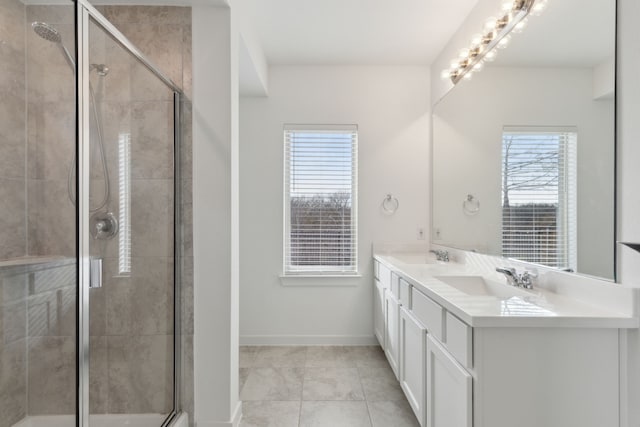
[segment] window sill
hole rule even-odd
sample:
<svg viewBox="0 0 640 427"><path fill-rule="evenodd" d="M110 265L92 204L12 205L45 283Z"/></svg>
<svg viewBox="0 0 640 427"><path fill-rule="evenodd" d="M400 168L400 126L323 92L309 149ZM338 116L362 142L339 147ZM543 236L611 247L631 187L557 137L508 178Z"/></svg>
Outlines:
<svg viewBox="0 0 640 427"><path fill-rule="evenodd" d="M310 273L308 274L298 274L294 275L282 274L279 276L281 285L296 287L303 286L338 287L354 287L358 285L351 279L359 279L363 277L361 274L350 274L346 275L332 274L316 274Z"/></svg>

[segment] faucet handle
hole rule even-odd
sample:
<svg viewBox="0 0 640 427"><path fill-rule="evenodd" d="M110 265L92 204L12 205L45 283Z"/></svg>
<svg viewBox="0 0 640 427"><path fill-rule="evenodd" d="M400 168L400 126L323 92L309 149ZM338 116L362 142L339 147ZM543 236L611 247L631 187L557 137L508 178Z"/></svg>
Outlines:
<svg viewBox="0 0 640 427"><path fill-rule="evenodd" d="M449 262L449 254L447 250L431 249L430 252L435 254L436 256L437 261L440 261Z"/></svg>
<svg viewBox="0 0 640 427"><path fill-rule="evenodd" d="M533 287L534 279L538 277L539 276L535 273L525 270L522 274L520 280L522 284L523 287L527 289L532 289Z"/></svg>

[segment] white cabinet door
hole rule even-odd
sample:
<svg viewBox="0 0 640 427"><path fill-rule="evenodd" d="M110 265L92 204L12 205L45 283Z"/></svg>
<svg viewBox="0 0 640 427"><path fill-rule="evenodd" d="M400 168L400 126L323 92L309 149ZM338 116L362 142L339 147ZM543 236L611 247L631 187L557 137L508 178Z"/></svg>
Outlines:
<svg viewBox="0 0 640 427"><path fill-rule="evenodd" d="M385 290L379 281L375 279L374 288L374 333L378 341L383 349L385 348L385 315L384 308L385 304L384 299Z"/></svg>
<svg viewBox="0 0 640 427"><path fill-rule="evenodd" d="M425 426L426 422L426 395L425 391L426 375L426 342L427 334L426 329L403 305L400 309L400 382L402 388L421 426Z"/></svg>
<svg viewBox="0 0 640 427"><path fill-rule="evenodd" d="M472 427L472 377L435 339L428 335L426 348L427 354L427 427Z"/></svg>
<svg viewBox="0 0 640 427"><path fill-rule="evenodd" d="M399 337L399 313L400 305L391 292L387 290L384 295L385 305L385 312L386 316L385 323L385 354L393 371L397 379L399 372L399 352L400 348Z"/></svg>

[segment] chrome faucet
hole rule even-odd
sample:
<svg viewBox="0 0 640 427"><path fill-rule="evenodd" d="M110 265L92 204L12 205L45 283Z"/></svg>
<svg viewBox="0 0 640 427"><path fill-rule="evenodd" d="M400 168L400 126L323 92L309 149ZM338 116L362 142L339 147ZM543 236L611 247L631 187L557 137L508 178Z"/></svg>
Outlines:
<svg viewBox="0 0 640 427"><path fill-rule="evenodd" d="M509 284L512 286L525 288L526 289L533 289L533 283L536 276L530 272L525 270L522 274L518 274L515 268L497 267L496 271L505 275Z"/></svg>
<svg viewBox="0 0 640 427"><path fill-rule="evenodd" d="M436 257L437 261L449 262L450 260L448 251L444 250L433 250L433 249L429 251L437 256Z"/></svg>

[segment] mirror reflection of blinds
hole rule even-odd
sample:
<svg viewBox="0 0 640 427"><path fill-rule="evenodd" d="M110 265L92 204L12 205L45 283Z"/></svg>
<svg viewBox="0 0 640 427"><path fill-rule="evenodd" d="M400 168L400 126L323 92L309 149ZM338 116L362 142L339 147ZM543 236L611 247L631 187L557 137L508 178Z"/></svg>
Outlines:
<svg viewBox="0 0 640 427"><path fill-rule="evenodd" d="M503 256L516 258L526 261L564 269L575 269L577 264L576 241L576 190L577 132L574 128L566 129L505 127L503 131L502 144L502 250Z"/></svg>
<svg viewBox="0 0 640 427"><path fill-rule="evenodd" d="M357 267L357 128L353 126L299 126L287 125L284 132L285 144L285 227L284 274L356 274Z"/></svg>

